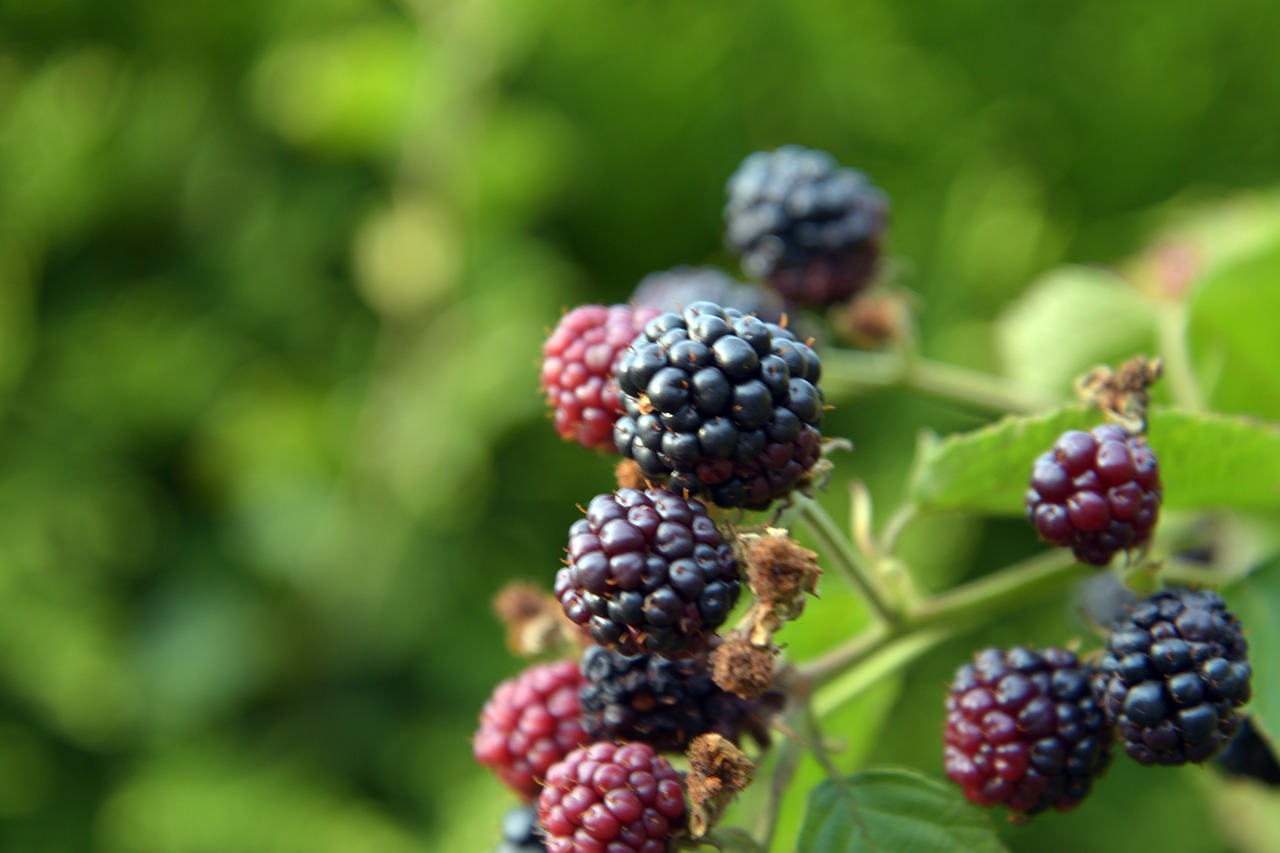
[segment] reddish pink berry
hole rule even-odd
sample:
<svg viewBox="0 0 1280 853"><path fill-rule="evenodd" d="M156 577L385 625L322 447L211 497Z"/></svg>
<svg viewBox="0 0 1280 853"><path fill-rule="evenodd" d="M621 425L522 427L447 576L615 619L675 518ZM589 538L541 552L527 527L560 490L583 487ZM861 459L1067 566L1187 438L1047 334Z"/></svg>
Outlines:
<svg viewBox="0 0 1280 853"><path fill-rule="evenodd" d="M658 309L649 307L587 305L576 308L565 315L544 344L541 383L553 412L556 430L563 439L576 442L590 449L613 449L613 424L622 412L614 379L619 360L646 323L660 313Z"/></svg>
<svg viewBox="0 0 1280 853"><path fill-rule="evenodd" d="M493 768L500 780L528 800L535 798L550 769L574 749L590 740L582 727L578 692L585 682L575 661L534 664L517 676L500 683L482 709L479 728L473 740L473 753L478 763Z"/></svg>
<svg viewBox="0 0 1280 853"><path fill-rule="evenodd" d="M539 820L546 833L545 843L549 853L667 853L673 836L683 827L686 813L684 794L677 772L647 744L599 742L573 751L550 771L538 803Z"/></svg>

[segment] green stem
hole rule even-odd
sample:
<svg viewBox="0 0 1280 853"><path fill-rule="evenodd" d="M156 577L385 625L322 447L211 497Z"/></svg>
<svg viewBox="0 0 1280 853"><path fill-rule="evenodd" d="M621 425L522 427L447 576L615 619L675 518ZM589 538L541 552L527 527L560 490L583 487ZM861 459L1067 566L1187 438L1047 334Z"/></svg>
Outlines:
<svg viewBox="0 0 1280 853"><path fill-rule="evenodd" d="M836 348L823 351L824 388L830 396L835 397L868 388L907 387L940 397L966 403L997 412L1034 413L1061 402L1053 396L1021 383L988 373L902 353L868 353Z"/></svg>
<svg viewBox="0 0 1280 853"><path fill-rule="evenodd" d="M897 623L901 617L897 609L891 604L881 579L874 566L855 548L819 502L802 494L796 500L797 515L806 525L819 546L819 552L832 561L846 576L863 597L871 609L881 621L891 624Z"/></svg>
<svg viewBox="0 0 1280 853"><path fill-rule="evenodd" d="M1007 611L1061 589L1071 582L1098 573L1097 568L1078 563L1064 550L1054 549L933 597L907 615L906 625L913 630L943 626L960 627L986 620L999 613Z"/></svg>
<svg viewBox="0 0 1280 853"><path fill-rule="evenodd" d="M939 627L914 632L891 642L886 643L860 660L861 665L853 666L841 677L831 681L830 674L839 674L839 670L828 673L829 684L815 694L812 704L813 711L818 718L823 718L879 683L886 677L898 671L955 633L955 629ZM815 684L821 683L815 677Z"/></svg>
<svg viewBox="0 0 1280 853"><path fill-rule="evenodd" d="M784 735L784 740L778 750L775 766L770 778L768 794L764 805L757 820L755 836L760 840L762 850L770 850L777 827L783 799L798 767L803 753L803 747L800 741L795 737Z"/></svg>

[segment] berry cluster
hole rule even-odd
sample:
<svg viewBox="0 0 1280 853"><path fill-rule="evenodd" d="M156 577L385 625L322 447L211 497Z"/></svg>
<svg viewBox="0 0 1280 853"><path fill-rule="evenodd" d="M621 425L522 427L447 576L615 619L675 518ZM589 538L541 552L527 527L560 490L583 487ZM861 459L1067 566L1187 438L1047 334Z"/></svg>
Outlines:
<svg viewBox="0 0 1280 853"><path fill-rule="evenodd" d="M617 451L637 462L645 476L680 494L707 495L719 506L761 509L791 491L819 458L823 401L818 384L822 364L814 351L785 328L711 303L699 302L685 308L681 314L669 313L650 321L619 364L617 379L626 415L617 420L614 433Z"/></svg>
<svg viewBox="0 0 1280 853"><path fill-rule="evenodd" d="M887 198L858 171L840 167L828 153L795 146L786 146L774 152L759 152L748 157L728 182L729 201L725 209L728 247L742 257L744 268L753 276L767 280L787 298L803 304L828 305L848 299L866 286L875 273L888 212Z"/></svg>
<svg viewBox="0 0 1280 853"><path fill-rule="evenodd" d="M584 517L570 527L567 565L556 575L555 591L569 619L585 628L595 642L626 654L655 653L671 658L691 656L701 651L737 601L740 585L734 552L701 502L659 489L625 489L593 498Z"/></svg>
<svg viewBox="0 0 1280 853"><path fill-rule="evenodd" d="M1157 459L1143 437L1131 435L1121 427L1107 423L1088 432L1074 430L1064 433L1050 450L1036 460L1026 502L1028 516L1043 539L1055 545L1071 548L1079 561L1095 565L1106 565L1117 552L1142 547L1148 542L1158 517L1162 494Z"/></svg>
<svg viewBox="0 0 1280 853"><path fill-rule="evenodd" d="M986 649L958 670L946 702L945 764L948 777L962 786L968 799L985 806L1003 804L1015 812L1030 815L1049 808L1065 811L1075 807L1089 792L1094 781L1109 765L1111 734L1091 687L1091 674L1070 651L1054 647L1038 653L1021 646L1010 650Z"/></svg>
<svg viewBox="0 0 1280 853"><path fill-rule="evenodd" d="M1105 702L1107 717L1115 723L1129 756L1143 764L1202 763L1223 749L1240 725L1239 707L1249 700L1251 668L1246 659L1247 647L1240 624L1217 593L1167 589L1149 597L1112 625L1106 652L1099 664L1098 689Z"/></svg>

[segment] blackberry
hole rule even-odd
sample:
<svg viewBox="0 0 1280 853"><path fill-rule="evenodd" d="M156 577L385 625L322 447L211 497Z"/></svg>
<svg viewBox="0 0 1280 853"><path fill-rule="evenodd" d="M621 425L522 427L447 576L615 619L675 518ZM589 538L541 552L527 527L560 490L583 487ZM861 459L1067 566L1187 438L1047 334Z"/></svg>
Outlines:
<svg viewBox="0 0 1280 853"><path fill-rule="evenodd" d="M1078 560L1092 565L1105 566L1117 552L1142 547L1149 541L1158 518L1162 491L1157 458L1142 436L1130 434L1119 426L1106 424L1087 432L1075 430L1062 433L1051 450L1037 458L1025 500L1027 515L1040 537L1053 545L1070 547Z"/></svg>
<svg viewBox="0 0 1280 853"><path fill-rule="evenodd" d="M473 754L479 764L493 768L502 782L529 801L536 797L542 780L553 765L575 748L590 740L582 729L578 694L583 682L577 665L572 660L532 665L519 675L500 683L482 709L479 728L473 739Z"/></svg>
<svg viewBox="0 0 1280 853"><path fill-rule="evenodd" d="M790 492L819 458L824 397L818 385L822 365L814 351L785 328L706 301L687 306L681 314L666 313L650 321L618 366L617 380L625 413L613 427L617 451L637 462L647 479L665 483L673 492L708 496L717 506L761 509Z"/></svg>
<svg viewBox="0 0 1280 853"><path fill-rule="evenodd" d="M701 502L660 489L621 489L615 494L597 495L588 505L585 516L570 527L567 564L556 574L555 593L570 620L584 627L597 643L625 654L656 653L668 658L692 657L702 651L735 604L739 594L738 566L732 550Z"/></svg>
<svg viewBox="0 0 1280 853"><path fill-rule="evenodd" d="M1220 754L1213 759L1214 764L1230 775L1252 778L1272 787L1280 786L1280 762L1273 747L1254 725L1252 716L1245 715L1237 733Z"/></svg>
<svg viewBox="0 0 1280 853"><path fill-rule="evenodd" d="M860 172L840 166L828 153L792 145L770 152L757 152L746 158L727 183L728 201L725 209L727 246L741 257L747 274L767 281L786 298L803 304L828 305L847 300L868 285L875 272L888 216L888 198Z"/></svg>
<svg viewBox="0 0 1280 853"><path fill-rule="evenodd" d="M496 853L545 853L546 849L537 825L538 816L536 808L532 804L511 808L504 816L502 824L503 839Z"/></svg>
<svg viewBox="0 0 1280 853"><path fill-rule="evenodd" d="M644 741L658 751L684 751L696 736L714 732L737 744L744 730L760 741L767 737L759 704L726 692L716 685L703 660L668 661L654 655L625 656L597 646L586 651L580 664L585 683L580 692L583 726L592 739Z"/></svg>
<svg viewBox="0 0 1280 853"><path fill-rule="evenodd" d="M1251 697L1251 668L1246 659L1247 646L1237 617L1227 610L1220 595L1212 591L1164 590L1145 599L1112 625L1105 652L1098 665L1097 690L1108 718L1125 742L1125 751L1141 765L1201 763L1221 751L1240 726L1241 717L1237 710Z"/></svg>
<svg viewBox="0 0 1280 853"><path fill-rule="evenodd" d="M564 761L551 768L538 803L539 824L545 829L548 853L667 853L672 839L683 826L687 812L684 795L677 772L647 744L598 742L571 752Z"/></svg>
<svg viewBox="0 0 1280 853"><path fill-rule="evenodd" d="M681 266L666 271L651 273L641 280L632 294L631 301L638 306L650 306L664 312L678 312L685 306L701 301L708 301L749 314L754 314L767 322L779 322L786 306L777 292L755 285L740 283L723 271L712 267Z"/></svg>
<svg viewBox="0 0 1280 853"><path fill-rule="evenodd" d="M1109 764L1112 734L1092 690L1091 673L1071 651L1053 647L1037 653L1021 646L1006 650L990 648L976 655L974 662L959 667L946 702L945 765L947 776L962 787L967 799L984 806L1004 805L1017 814L1031 815L1049 808L1065 812L1079 804Z"/></svg>
<svg viewBox="0 0 1280 853"><path fill-rule="evenodd" d="M634 309L628 305L586 305L575 308L563 317L544 344L541 383L553 412L555 428L563 440L575 441L589 449L611 448L613 423L622 411L617 399L614 375L621 355L647 322L660 313L657 309L642 306Z"/></svg>

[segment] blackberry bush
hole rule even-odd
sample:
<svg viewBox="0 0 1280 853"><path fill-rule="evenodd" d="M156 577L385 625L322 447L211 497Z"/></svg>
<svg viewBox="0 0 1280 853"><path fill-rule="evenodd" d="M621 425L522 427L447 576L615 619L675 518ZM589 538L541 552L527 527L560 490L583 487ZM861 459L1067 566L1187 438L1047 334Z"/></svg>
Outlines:
<svg viewBox="0 0 1280 853"><path fill-rule="evenodd" d="M1176 407L1153 405L1150 390L1166 370L1163 360L1138 355L1116 368L1089 365L1097 342L1058 310L1079 300L1052 277L1003 321L1000 343L1034 384L930 360L918 351L909 291L870 293L822 316L804 311L857 294L876 266L884 217L883 196L822 153L790 148L750 158L731 182L730 243L743 252L745 265L794 300L784 316L780 294L738 284L715 269L680 268L646 278L634 296L641 306L572 310L548 344L544 375L561 433L599 448L606 423L622 459L614 468L618 491L595 495L574 524L553 587L512 585L494 603L513 651L578 659L538 665L497 690L483 712L474 752L524 799L538 796L536 829L527 809L509 815L503 851L544 849L558 853L655 853L707 844L722 850L819 852L850 843L882 850L998 849L1000 842L979 806L1003 806L1015 823L1076 809L1105 778L1116 744L1144 765L1214 762L1274 784L1276 711L1261 701L1241 723L1257 674L1246 656L1245 629L1218 593L1253 573L1244 606L1263 614L1280 608L1279 560L1269 523L1280 509L1280 432L1260 420L1205 412L1220 390L1199 388L1202 374L1230 384L1219 365L1196 364L1196 353L1247 349L1252 338L1221 348L1179 339L1183 327L1206 334L1200 304L1178 289L1089 310L1152 310L1142 322L1171 347L1168 392ZM886 387L937 395L953 406L1008 415L971 432L922 440L895 507L880 519L867 484L850 482L847 526L829 515L816 494L836 475L835 459L819 461L826 394L843 400ZM888 677L904 685L897 704L864 702L857 715L884 755L920 737L918 708L935 714L928 739L952 786L911 771L865 769L832 748L847 738L823 727L828 714ZM1010 537L988 552L986 534L966 580L944 590L917 566L955 539L932 540L921 518L951 512L998 517L1025 514L1049 549ZM1012 648L986 648L958 669L942 703L934 679L903 677L925 651L969 657L954 639L979 628L1011 639ZM791 782L806 752L830 776L812 791L799 836L781 839ZM1053 608L1090 626L1112 625L1103 651L1087 638L1054 636ZM1037 361L1080 364L1075 389L1083 405L1069 405ZM889 429L871 429L850 464L877 468ZM796 328L842 331L876 351L859 353L797 334ZM817 598L820 581L850 584L862 607ZM818 637L835 643L807 657L778 641L784 628L807 651ZM737 795L761 781L749 816L734 813ZM1257 649L1274 649L1278 628L1261 619ZM992 552L1029 550L1004 568L985 564ZM1152 535L1163 508L1176 509L1159 541ZM856 635L839 639L840 626L866 622ZM1147 440L1148 432L1160 441L1161 465ZM1214 776L1194 790L1214 796ZM1039 316L1036 329L1010 328Z"/></svg>
<svg viewBox="0 0 1280 853"><path fill-rule="evenodd" d="M1046 809L1069 810L1080 804L1110 763L1112 734L1092 690L1091 673L1071 651L1054 647L1038 653L1020 646L1009 650L986 649L958 670L946 701L945 766L948 777L962 787L967 798L983 806L1004 805L1014 812L1029 816Z"/></svg>
<svg viewBox="0 0 1280 853"><path fill-rule="evenodd" d="M1202 763L1221 751L1241 725L1240 707L1250 699L1252 669L1247 660L1247 645L1239 621L1216 592L1173 589L1158 592L1141 602L1111 627L1105 653L1099 664L1098 689L1109 721L1114 724L1124 741L1126 753L1143 765Z"/></svg>
<svg viewBox="0 0 1280 853"><path fill-rule="evenodd" d="M828 153L787 145L774 152L758 152L749 156L729 180L725 217L727 225L726 241L730 249L741 256L744 267L751 276L767 281L788 299L804 304L825 305L844 301L863 289L874 276L889 212L886 196L858 171L840 167Z"/></svg>
<svg viewBox="0 0 1280 853"><path fill-rule="evenodd" d="M614 494L597 495L588 506L584 517L570 527L567 564L556 574L555 591L568 618L585 629L596 643L625 654L654 653L670 658L690 657L703 651L738 599L740 585L734 552L700 501L659 489L623 489Z"/></svg>
<svg viewBox="0 0 1280 853"><path fill-rule="evenodd" d="M705 495L718 506L761 509L791 492L819 459L823 400L820 388L821 362L814 351L785 328L708 302L698 302L677 313L664 314L648 323L618 367L618 381L625 413L614 426L614 441L619 452L636 462L645 476L681 494Z"/></svg>
<svg viewBox="0 0 1280 853"><path fill-rule="evenodd" d="M1026 500L1027 514L1041 538L1054 545L1071 548L1079 561L1099 566L1108 564L1116 553L1143 547L1148 543L1157 520L1163 492L1156 457L1142 436L1131 435L1119 425L1101 425L1090 431L1071 430L1063 434L1051 449L1036 459Z"/></svg>

